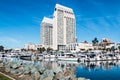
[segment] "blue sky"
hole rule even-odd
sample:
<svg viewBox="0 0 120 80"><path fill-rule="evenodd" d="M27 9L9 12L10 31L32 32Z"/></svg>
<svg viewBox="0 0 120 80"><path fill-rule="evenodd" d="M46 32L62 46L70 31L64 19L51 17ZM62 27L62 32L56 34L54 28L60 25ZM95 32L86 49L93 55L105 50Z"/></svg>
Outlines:
<svg viewBox="0 0 120 80"><path fill-rule="evenodd" d="M120 42L120 36L119 38L120 30L120 0L0 0L0 45L3 45L7 48L23 47L25 43L31 42L36 43L40 43L40 23L44 16L52 18L52 17L54 10L55 4L58 3L62 5L67 6L73 9L74 13L76 17L76 33L78 38L78 42L80 42L86 40L89 42L91 42L96 36L100 41L102 37L103 38L107 38L106 37L111 39L115 42Z"/></svg>

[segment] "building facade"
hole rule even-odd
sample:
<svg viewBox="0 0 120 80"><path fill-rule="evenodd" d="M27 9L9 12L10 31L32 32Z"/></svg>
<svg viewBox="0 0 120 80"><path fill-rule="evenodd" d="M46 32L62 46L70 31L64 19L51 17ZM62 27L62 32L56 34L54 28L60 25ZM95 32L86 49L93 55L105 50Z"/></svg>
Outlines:
<svg viewBox="0 0 120 80"><path fill-rule="evenodd" d="M42 46L43 44L45 48L52 47L53 43L53 19L45 17L44 17L41 24L41 32L40 39Z"/></svg>
<svg viewBox="0 0 120 80"><path fill-rule="evenodd" d="M67 45L66 49L67 51L76 52L82 51L93 50L94 48L92 44L92 43L85 42L81 42L79 43L71 44Z"/></svg>
<svg viewBox="0 0 120 80"><path fill-rule="evenodd" d="M56 4L53 17L53 35L54 33L53 40L53 49L57 50L58 49L62 49L59 47L63 47L62 48L68 44L75 43L76 41L76 23L75 25L76 22L73 10L70 8L63 6L59 4Z"/></svg>
<svg viewBox="0 0 120 80"><path fill-rule="evenodd" d="M28 43L24 45L24 49L29 50L37 50L37 48L35 44L31 43Z"/></svg>

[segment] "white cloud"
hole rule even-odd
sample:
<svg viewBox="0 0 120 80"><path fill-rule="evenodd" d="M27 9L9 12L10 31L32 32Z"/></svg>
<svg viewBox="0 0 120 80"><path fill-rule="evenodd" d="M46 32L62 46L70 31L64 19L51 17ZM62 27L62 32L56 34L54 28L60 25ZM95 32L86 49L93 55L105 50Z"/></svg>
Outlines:
<svg viewBox="0 0 120 80"><path fill-rule="evenodd" d="M22 47L21 44L22 44L21 41L16 39L17 38L9 37L0 37L0 45L2 45L6 48L15 48Z"/></svg>
<svg viewBox="0 0 120 80"><path fill-rule="evenodd" d="M37 23L37 24L41 24L40 23L42 19L38 17L33 17L33 21Z"/></svg>
<svg viewBox="0 0 120 80"><path fill-rule="evenodd" d="M11 44L15 43L13 44L19 44L20 42L21 41L11 37L0 37L0 42L5 43L13 43Z"/></svg>

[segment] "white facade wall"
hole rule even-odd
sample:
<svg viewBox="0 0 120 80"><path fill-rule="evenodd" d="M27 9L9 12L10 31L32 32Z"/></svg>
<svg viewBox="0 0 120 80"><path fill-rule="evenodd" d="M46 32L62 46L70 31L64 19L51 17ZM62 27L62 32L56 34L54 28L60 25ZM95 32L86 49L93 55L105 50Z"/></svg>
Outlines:
<svg viewBox="0 0 120 80"><path fill-rule="evenodd" d="M54 33L53 40L53 49L57 50L58 49L58 45L65 45L73 43L75 43L76 39L75 41L76 32L75 28L76 30L75 26L76 28L75 21L75 17L72 9L58 4L56 4L54 13L53 24L53 35Z"/></svg>
<svg viewBox="0 0 120 80"><path fill-rule="evenodd" d="M90 43L79 43L79 49L89 50L90 49L94 49L93 45Z"/></svg>
<svg viewBox="0 0 120 80"><path fill-rule="evenodd" d="M82 43L78 43L67 45L67 48L66 49L73 52L77 52L83 49L85 50L94 49L93 45L90 43L84 43L80 42Z"/></svg>
<svg viewBox="0 0 120 80"><path fill-rule="evenodd" d="M52 49L53 43L53 19L52 19L45 17L44 17L41 24L41 33L40 37L41 41L41 44L44 45L45 48L51 47Z"/></svg>
<svg viewBox="0 0 120 80"><path fill-rule="evenodd" d="M24 48L28 50L31 49L36 50L36 45L31 43L27 43L29 44L25 44Z"/></svg>

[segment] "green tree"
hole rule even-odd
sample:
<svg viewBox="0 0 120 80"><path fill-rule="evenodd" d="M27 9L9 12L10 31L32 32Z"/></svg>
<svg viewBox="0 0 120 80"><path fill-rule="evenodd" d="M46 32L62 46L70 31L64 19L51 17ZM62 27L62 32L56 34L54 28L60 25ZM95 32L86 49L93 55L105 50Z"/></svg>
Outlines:
<svg viewBox="0 0 120 80"><path fill-rule="evenodd" d="M88 43L85 39L84 43Z"/></svg>
<svg viewBox="0 0 120 80"><path fill-rule="evenodd" d="M47 50L43 47L41 48L37 48L37 50L41 53Z"/></svg>
<svg viewBox="0 0 120 80"><path fill-rule="evenodd" d="M52 48L48 47L47 50L47 52L49 52L53 50Z"/></svg>
<svg viewBox="0 0 120 80"><path fill-rule="evenodd" d="M4 51L4 47L2 46L0 46L0 51Z"/></svg>
<svg viewBox="0 0 120 80"><path fill-rule="evenodd" d="M93 46L98 46L99 41L98 40L97 38L93 38L95 39L93 40L92 41Z"/></svg>
<svg viewBox="0 0 120 80"><path fill-rule="evenodd" d="M111 52L112 50L114 53L115 49L115 46L112 46L111 48Z"/></svg>

